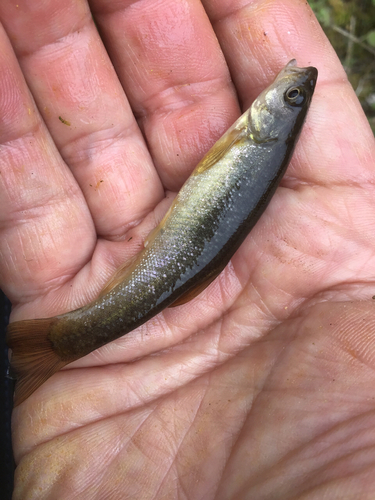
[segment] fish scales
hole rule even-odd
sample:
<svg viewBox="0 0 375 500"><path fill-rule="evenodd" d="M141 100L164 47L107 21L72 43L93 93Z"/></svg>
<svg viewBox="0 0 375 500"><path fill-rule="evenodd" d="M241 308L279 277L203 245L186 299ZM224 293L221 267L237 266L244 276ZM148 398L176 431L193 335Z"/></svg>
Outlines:
<svg viewBox="0 0 375 500"><path fill-rule="evenodd" d="M314 67L298 68L293 59L278 75L273 84L262 92L252 105L216 143L198 165L179 192L170 209L159 225L150 235L144 248L132 264L121 268L98 298L86 306L55 317L21 321L9 324L7 340L12 352L11 363L18 378L15 396L15 406L23 401L40 385L63 366L122 336L138 327L167 307L184 303L202 291L224 268L264 211L284 174L299 136L314 90L318 72Z"/></svg>
<svg viewBox="0 0 375 500"><path fill-rule="evenodd" d="M111 329L111 335L124 335L144 322L148 314L155 315L155 308L160 311L174 302L177 297L199 278L199 273L206 277L210 267L215 271L223 266L222 254L226 254L228 244L232 252L234 245L239 246L247 233L247 219L251 216L255 225L254 210L266 201L258 196L259 188L264 195L267 185L271 185L275 172L267 167L270 163L268 153L267 161L249 153L254 147L252 142L245 142L238 148L233 148L210 169L197 176L191 177L179 194L179 198L165 225L153 242L152 246L143 250L142 259L128 277L108 294L92 304L79 310L73 314L59 316L70 323L69 327L72 332L75 328L75 352L82 345L83 353L101 346L108 336L107 329ZM65 335L66 326L61 323L56 326L56 337L52 328L51 335L56 350L63 360L66 351L69 357L71 349L71 338ZM278 155L283 152L284 145L279 144L277 148L273 148L273 154ZM85 335L89 325L91 329L90 339ZM108 312L107 316L102 315L103 308ZM87 319L86 323L79 321L82 317ZM242 232L243 237L239 238L238 232ZM249 198L254 202L249 204Z"/></svg>

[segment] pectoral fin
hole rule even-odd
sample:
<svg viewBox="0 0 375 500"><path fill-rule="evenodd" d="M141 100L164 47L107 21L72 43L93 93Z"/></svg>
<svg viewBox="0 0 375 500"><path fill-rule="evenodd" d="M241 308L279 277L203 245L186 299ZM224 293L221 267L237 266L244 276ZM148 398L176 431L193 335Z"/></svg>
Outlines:
<svg viewBox="0 0 375 500"><path fill-rule="evenodd" d="M218 162L233 145L238 142L246 136L246 129L245 124L240 123L234 128L223 135L208 152L203 158L197 166L193 172L193 176L194 175L201 173L208 169Z"/></svg>

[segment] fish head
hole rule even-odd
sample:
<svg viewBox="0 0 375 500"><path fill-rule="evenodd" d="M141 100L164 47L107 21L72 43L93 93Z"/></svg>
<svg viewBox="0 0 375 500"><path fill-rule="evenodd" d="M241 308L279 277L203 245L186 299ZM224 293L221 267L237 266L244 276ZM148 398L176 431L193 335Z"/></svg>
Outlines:
<svg viewBox="0 0 375 500"><path fill-rule="evenodd" d="M258 143L281 140L295 139L296 135L296 131L300 130L309 108L316 84L318 72L315 67L298 68L294 58L283 68L269 87L265 89L253 103L249 110L248 121L249 132L251 137Z"/></svg>

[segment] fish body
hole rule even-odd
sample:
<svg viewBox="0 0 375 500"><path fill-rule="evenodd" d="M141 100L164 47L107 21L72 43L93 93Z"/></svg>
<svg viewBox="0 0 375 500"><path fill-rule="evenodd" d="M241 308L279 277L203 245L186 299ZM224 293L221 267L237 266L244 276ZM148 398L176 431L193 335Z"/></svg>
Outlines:
<svg viewBox="0 0 375 500"><path fill-rule="evenodd" d="M198 165L181 189L165 217L149 237L144 248L130 266L121 268L96 300L84 307L55 317L15 322L9 325L7 341L12 351L11 363L18 378L14 404L19 404L50 376L63 366L79 358L133 330L167 307L184 303L202 291L222 271L264 211L284 174L299 136L315 87L318 72L314 67L298 68L293 59L279 74L272 85L262 92L252 105L216 143Z"/></svg>

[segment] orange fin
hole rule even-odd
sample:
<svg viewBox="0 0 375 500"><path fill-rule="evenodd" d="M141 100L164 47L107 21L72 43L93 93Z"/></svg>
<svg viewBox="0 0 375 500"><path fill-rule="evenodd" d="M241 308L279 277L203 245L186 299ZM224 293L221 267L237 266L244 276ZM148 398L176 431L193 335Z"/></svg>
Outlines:
<svg viewBox="0 0 375 500"><path fill-rule="evenodd" d="M41 319L20 321L12 323L7 327L7 343L11 351L11 361L12 373L14 372L17 379L14 398L14 406L18 405L26 399L40 386L50 377L69 362L61 361L57 354L53 350L53 346L48 337L52 324L59 320L56 318L47 318Z"/></svg>
<svg viewBox="0 0 375 500"><path fill-rule="evenodd" d="M174 307L182 305L188 302L193 299L206 289L211 283L220 273L220 271L212 275L211 275L202 282L195 287L191 288L172 303L169 307Z"/></svg>
<svg viewBox="0 0 375 500"><path fill-rule="evenodd" d="M199 163L193 172L193 175L201 173L208 169L218 162L233 145L238 142L246 136L246 126L240 121L234 128L228 131L222 136L208 152Z"/></svg>
<svg viewBox="0 0 375 500"><path fill-rule="evenodd" d="M124 280L129 271L129 269L135 262L138 258L140 254L138 253L133 257L120 266L106 284L98 296L99 299L108 293Z"/></svg>

